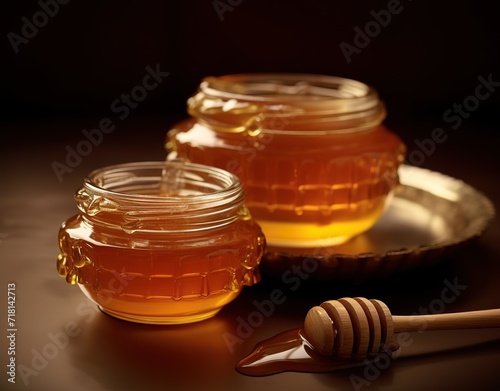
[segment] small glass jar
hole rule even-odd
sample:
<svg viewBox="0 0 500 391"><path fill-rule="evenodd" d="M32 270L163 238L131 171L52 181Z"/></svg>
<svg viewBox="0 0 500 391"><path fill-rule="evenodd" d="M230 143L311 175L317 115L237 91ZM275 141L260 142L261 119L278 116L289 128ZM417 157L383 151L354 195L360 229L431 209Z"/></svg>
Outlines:
<svg viewBox="0 0 500 391"><path fill-rule="evenodd" d="M245 196L241 183L235 175L220 169L197 164L177 162L138 162L105 167L90 173L75 196L80 213L70 218L62 224L59 233L60 254L57 260L57 271L70 284L78 283L83 292L105 312L118 318L141 323L174 324L194 322L209 318L238 296L244 285L250 285L259 281L258 265L264 251L265 239L259 226L251 218L244 204Z"/></svg>
<svg viewBox="0 0 500 391"><path fill-rule="evenodd" d="M369 229L382 215L398 182L398 168L404 159L406 149L401 139L381 124L386 115L385 107L374 88L354 80L330 76L302 74L242 74L204 78L197 92L187 101L190 117L177 123L167 134L166 147L170 157L222 168L238 175L247 192L247 206L265 233L268 246L280 249L301 248L314 248L339 244Z"/></svg>

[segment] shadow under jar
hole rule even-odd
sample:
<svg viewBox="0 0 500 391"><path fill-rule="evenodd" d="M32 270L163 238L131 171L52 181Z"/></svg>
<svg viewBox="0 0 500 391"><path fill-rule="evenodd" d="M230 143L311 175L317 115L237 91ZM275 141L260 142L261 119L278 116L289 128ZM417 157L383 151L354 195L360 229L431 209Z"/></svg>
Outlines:
<svg viewBox="0 0 500 391"><path fill-rule="evenodd" d="M265 248L265 239L259 226L253 221L244 205L245 198L241 183L235 175L220 169L190 163L168 162L139 162L106 167L90 173L75 196L80 213L70 218L62 224L59 233L60 254L57 261L57 271L70 284L78 283L83 292L105 312L118 318L141 323L174 324L194 322L209 318L238 296L244 286L259 282L258 266Z"/></svg>
<svg viewBox="0 0 500 391"><path fill-rule="evenodd" d="M239 74L204 78L196 93L187 101L190 117L177 123L167 134L166 147L170 157L222 168L239 176L247 193L246 205L263 230L269 247L281 249L308 248L337 245L367 230L375 224L383 213L398 182L398 167L403 162L406 149L400 138L381 124L386 115L385 106L374 89L358 81L330 76L303 74Z"/></svg>

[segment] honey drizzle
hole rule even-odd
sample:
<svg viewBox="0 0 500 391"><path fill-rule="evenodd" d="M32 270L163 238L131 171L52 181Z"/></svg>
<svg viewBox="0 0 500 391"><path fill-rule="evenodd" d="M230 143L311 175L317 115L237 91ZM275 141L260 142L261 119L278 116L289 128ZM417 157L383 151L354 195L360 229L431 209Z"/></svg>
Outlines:
<svg viewBox="0 0 500 391"><path fill-rule="evenodd" d="M177 159L169 161L167 157L165 166L162 171L160 183L159 194L165 196L178 195L179 191L181 188L183 181L179 180L182 176L183 172L183 167L184 161L180 159Z"/></svg>
<svg viewBox="0 0 500 391"><path fill-rule="evenodd" d="M283 332L263 341L259 342L251 353L239 361L236 366L236 370L242 374L250 376L265 376L288 371L317 373L330 372L336 370L366 365L378 361L382 355L386 355L391 356L399 347L396 343L392 342L389 344L387 350L383 350L376 356L372 358L359 359L355 358L349 359L341 359L334 357L323 356L314 351L312 347L303 334L303 329L297 328Z"/></svg>

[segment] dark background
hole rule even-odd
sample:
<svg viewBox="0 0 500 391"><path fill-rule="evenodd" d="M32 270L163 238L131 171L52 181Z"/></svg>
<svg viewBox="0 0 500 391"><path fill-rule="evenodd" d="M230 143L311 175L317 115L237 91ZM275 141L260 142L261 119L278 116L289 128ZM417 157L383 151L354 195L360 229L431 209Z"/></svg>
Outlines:
<svg viewBox="0 0 500 391"><path fill-rule="evenodd" d="M356 26L362 29L373 17L370 12L387 8L388 1L344 1L310 0L267 1L259 0L219 0L230 7L220 17L212 0L159 1L117 1L73 0L59 9L28 43L19 45L19 53L15 54L6 34L10 32L21 34L25 16L30 21L41 6L35 1L10 1L2 6L1 16L2 54L0 81L0 108L3 121L50 118L76 118L109 115L111 102L141 82L145 67L158 65L171 75L132 113L160 116L184 115L186 100L204 76L246 72L306 72L349 77L374 85L389 105L389 118L404 114L408 117L441 119L443 112L474 92L478 76L493 73L493 79L500 80L498 15L494 2L401 0L402 9L359 54L353 54L349 65L339 46L342 41L353 45ZM494 121L500 93L496 93L474 113L473 121Z"/></svg>

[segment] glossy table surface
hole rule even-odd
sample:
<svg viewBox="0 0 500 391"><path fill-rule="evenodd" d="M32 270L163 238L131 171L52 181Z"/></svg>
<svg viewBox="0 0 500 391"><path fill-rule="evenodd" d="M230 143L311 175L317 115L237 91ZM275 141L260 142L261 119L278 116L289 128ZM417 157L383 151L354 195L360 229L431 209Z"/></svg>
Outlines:
<svg viewBox="0 0 500 391"><path fill-rule="evenodd" d="M53 169L53 161L64 162L68 146L75 147L83 137L81 131L96 125L98 119L20 122L3 124L4 130L14 135L14 140L2 144L0 183L0 287L2 291L2 338L1 363L3 369L8 363L7 284L15 284L16 309L15 316L16 384L9 383L4 369L0 381L2 390L196 390L438 390L499 389L500 329L451 331L447 332L428 331L411 333L404 341L399 357L386 365L356 368L318 374L288 372L264 377L243 376L235 370L236 363L260 341L288 329L301 326L307 310L325 300L348 296L360 296L382 299L395 314L450 312L500 308L500 222L496 217L482 236L455 254L433 265L358 283L347 281L321 281L305 277L292 284L264 274L261 283L245 289L238 298L210 320L183 326L154 326L129 323L105 315L96 309L77 287L68 285L56 274L57 232L61 222L77 212L73 194L89 171L102 166L129 161L160 160L166 156L163 147L165 133L171 123L168 118L130 117L109 134L59 180ZM500 205L500 186L498 181L497 142L485 134L492 126L464 122L460 129L449 133L446 141L438 145L421 166L462 180L485 194L496 206ZM393 122L412 151L415 138L426 138L439 123L424 121L408 123L408 117ZM259 309L274 289L280 289L286 299L263 314Z"/></svg>

